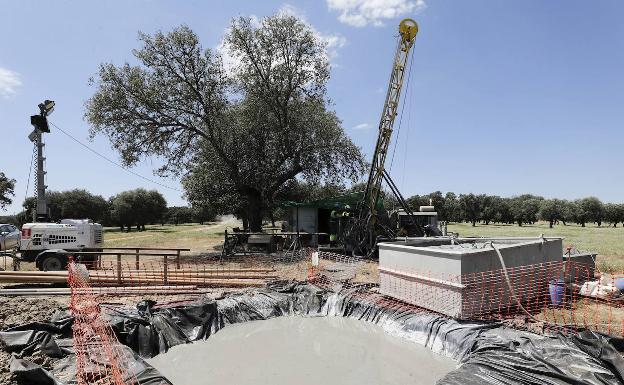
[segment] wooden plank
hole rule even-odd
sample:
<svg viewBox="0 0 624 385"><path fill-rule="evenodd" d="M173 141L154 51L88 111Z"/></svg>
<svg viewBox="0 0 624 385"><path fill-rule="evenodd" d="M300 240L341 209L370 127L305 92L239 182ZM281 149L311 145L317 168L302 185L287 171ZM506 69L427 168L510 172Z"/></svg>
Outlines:
<svg viewBox="0 0 624 385"><path fill-rule="evenodd" d="M191 249L189 248L173 248L145 247L103 247L100 249L105 250L135 250L137 249L142 250L163 251L191 251Z"/></svg>

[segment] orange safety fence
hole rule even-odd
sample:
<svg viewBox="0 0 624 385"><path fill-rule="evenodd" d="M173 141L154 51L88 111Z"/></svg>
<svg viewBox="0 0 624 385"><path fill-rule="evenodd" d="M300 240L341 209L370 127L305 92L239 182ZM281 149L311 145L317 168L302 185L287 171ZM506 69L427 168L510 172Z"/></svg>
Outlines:
<svg viewBox="0 0 624 385"><path fill-rule="evenodd" d="M504 321L517 327L529 325L556 331L571 332L587 329L611 335L624 336L624 296L617 287L624 285L624 272L596 272L593 265L564 261L534 264L461 275L439 273L409 269L404 266L385 266L379 269L379 286L375 293L365 290L371 301L398 308L410 308L428 311L459 319L478 321ZM310 263L307 281L326 287L354 287L352 281L341 281L334 278L335 264L352 265L354 270L363 260L333 253L310 251L310 261L317 257L320 262L316 266ZM329 265L321 261L330 261Z"/></svg>
<svg viewBox="0 0 624 385"><path fill-rule="evenodd" d="M503 321L514 327L539 328L570 333L586 329L617 336L624 336L624 298L617 288L624 272L594 272L593 266L567 262L552 262L460 275L456 275L410 270L400 267L384 266L372 282L358 282L353 279L359 269L368 263L362 259L329 252L306 250L301 258L308 263L307 282L330 289L350 289L350 295L360 302L398 311L417 313L426 312L475 321ZM72 293L70 308L75 318L73 328L78 384L133 384L135 379L127 366L129 349L120 344L101 309L101 303L110 302L111 297L121 299L154 297L160 300L195 298L213 287L261 287L279 277L271 265L264 267L256 261L252 263L241 260L235 263L197 263L183 262L178 265L160 261L144 261L138 268L134 261L114 261L106 261L99 270L88 270L82 265L70 262L68 278Z"/></svg>
<svg viewBox="0 0 624 385"><path fill-rule="evenodd" d="M71 288L71 294L70 310L74 318L72 329L73 333L73 346L76 358L76 381L78 385L96 384L109 385L123 385L137 383L127 368L128 360L124 359L127 354L131 354L128 349L119 343L109 323L102 314L98 297L89 283L85 266L71 262L68 266L69 271L68 282Z"/></svg>

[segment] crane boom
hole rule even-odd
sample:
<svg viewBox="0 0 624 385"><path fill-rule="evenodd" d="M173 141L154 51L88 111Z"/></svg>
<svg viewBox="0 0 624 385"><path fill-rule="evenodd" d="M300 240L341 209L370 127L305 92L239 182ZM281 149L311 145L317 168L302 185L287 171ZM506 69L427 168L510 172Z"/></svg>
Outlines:
<svg viewBox="0 0 624 385"><path fill-rule="evenodd" d="M379 132L363 199L363 206L360 212L360 222L368 222L369 227L375 227L377 220L377 204L385 171L385 164L397 112L410 51L418 30L418 24L413 19L405 19L400 22L399 29L399 36L386 97L379 125ZM364 220L370 215L370 221Z"/></svg>

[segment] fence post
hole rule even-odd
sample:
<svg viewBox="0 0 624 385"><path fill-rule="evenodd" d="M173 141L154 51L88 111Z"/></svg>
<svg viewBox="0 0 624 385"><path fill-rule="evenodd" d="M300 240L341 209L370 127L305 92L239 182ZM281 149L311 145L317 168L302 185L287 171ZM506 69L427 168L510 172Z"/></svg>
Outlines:
<svg viewBox="0 0 624 385"><path fill-rule="evenodd" d="M180 256L181 252L178 248L177 252L176 261L176 269L180 269Z"/></svg>
<svg viewBox="0 0 624 385"><path fill-rule="evenodd" d="M139 248L136 248L136 252L135 263L136 270L139 270L140 269L139 264Z"/></svg>
<svg viewBox="0 0 624 385"><path fill-rule="evenodd" d="M121 254L117 254L117 276L118 284L121 285L122 283L121 266L122 268L121 261Z"/></svg>
<svg viewBox="0 0 624 385"><path fill-rule="evenodd" d="M168 268L168 256L166 255L164 255L163 264L163 281L164 285L167 285L168 277L167 278Z"/></svg>

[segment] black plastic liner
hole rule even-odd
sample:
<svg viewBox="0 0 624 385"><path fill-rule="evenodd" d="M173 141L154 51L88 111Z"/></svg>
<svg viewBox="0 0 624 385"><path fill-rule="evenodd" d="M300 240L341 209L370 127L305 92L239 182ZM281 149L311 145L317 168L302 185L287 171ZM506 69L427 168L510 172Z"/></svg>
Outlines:
<svg viewBox="0 0 624 385"><path fill-rule="evenodd" d="M366 287L350 289L326 290L306 283L277 283L266 289L240 294L232 294L220 299L199 301L190 305L159 307L152 302L143 301L134 308L102 307L111 318L111 322L120 342L128 347L125 351L129 372L142 384L170 384L170 382L142 360L165 352L173 346L205 339L230 324L283 316L346 316L378 324L391 334L412 340L456 360L459 367L437 382L442 385L502 384L509 385L522 384L541 385L575 384L602 385L624 384L624 361L614 345L622 342L587 331L574 336L543 336L507 328L498 323L481 323L461 322L430 313L391 309L361 300L363 293L374 288ZM55 358L64 357L56 362L53 370L49 372L30 362L14 357L11 363L11 370L23 383L60 385L75 383L75 361L71 348L71 317L66 313L57 315L48 323L34 323L0 332L0 338L6 349L19 355L30 354L36 350Z"/></svg>

